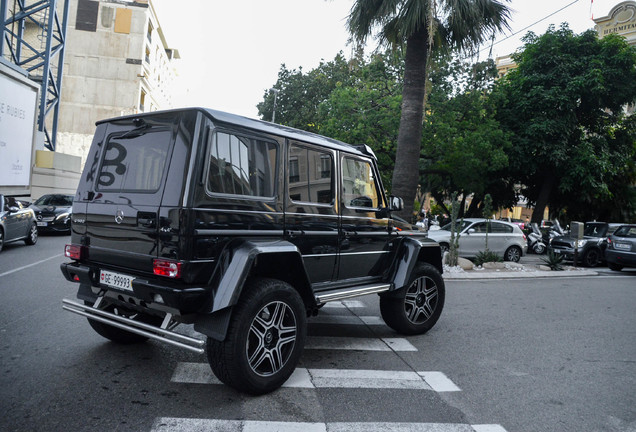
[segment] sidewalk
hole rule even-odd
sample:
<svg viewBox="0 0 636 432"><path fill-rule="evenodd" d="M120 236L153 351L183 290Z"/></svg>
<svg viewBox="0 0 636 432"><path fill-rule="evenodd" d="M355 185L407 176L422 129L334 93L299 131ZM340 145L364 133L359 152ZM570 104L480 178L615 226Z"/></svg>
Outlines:
<svg viewBox="0 0 636 432"><path fill-rule="evenodd" d="M565 266L563 271L555 271L540 269L538 265L528 264L527 265L505 262L507 263L498 263L497 268L488 268L476 267L470 270L465 270L460 267L451 267L444 265L443 279L448 280L481 279L499 279L522 278L537 278L544 277L548 278L563 277L590 276L595 276L599 274L596 271L589 269L577 267Z"/></svg>

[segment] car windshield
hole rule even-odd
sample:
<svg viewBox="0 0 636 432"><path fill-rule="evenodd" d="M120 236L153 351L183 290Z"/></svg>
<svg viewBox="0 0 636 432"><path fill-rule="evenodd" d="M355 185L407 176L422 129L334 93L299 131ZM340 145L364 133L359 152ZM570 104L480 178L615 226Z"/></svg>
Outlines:
<svg viewBox="0 0 636 432"><path fill-rule="evenodd" d="M636 226L622 226L615 231L614 235L619 237L623 237L636 238Z"/></svg>
<svg viewBox="0 0 636 432"><path fill-rule="evenodd" d="M461 227L459 231L462 231L472 223L470 221L458 221L457 224L458 224L461 222ZM442 230L450 231L451 229L451 223L449 223L439 228Z"/></svg>
<svg viewBox="0 0 636 432"><path fill-rule="evenodd" d="M73 198L72 196L56 195L44 195L35 201L33 204L43 206L41 205L64 206L71 206Z"/></svg>
<svg viewBox="0 0 636 432"><path fill-rule="evenodd" d="M605 224L586 224L585 228L584 229L584 236L601 237L605 236L607 234L608 226Z"/></svg>

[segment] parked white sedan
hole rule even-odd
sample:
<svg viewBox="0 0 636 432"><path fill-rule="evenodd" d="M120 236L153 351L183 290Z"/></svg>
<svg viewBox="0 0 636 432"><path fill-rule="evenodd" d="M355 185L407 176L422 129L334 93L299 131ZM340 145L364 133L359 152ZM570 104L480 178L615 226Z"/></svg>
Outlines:
<svg viewBox="0 0 636 432"><path fill-rule="evenodd" d="M461 224L459 242L459 256L467 258L476 257L478 253L486 250L486 236L487 234L488 250L502 256L504 260L518 262L527 251L527 242L526 237L518 226L512 223L501 221L470 218L457 221ZM428 236L439 243L443 253L449 249L450 241L450 223L437 230L429 230Z"/></svg>

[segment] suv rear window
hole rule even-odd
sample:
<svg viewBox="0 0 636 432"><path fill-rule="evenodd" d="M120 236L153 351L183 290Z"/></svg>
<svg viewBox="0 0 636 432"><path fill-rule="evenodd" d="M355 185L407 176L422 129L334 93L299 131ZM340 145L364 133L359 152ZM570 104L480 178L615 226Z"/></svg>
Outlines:
<svg viewBox="0 0 636 432"><path fill-rule="evenodd" d="M167 163L172 136L171 130L167 128L160 128L143 133L113 135L108 140L98 177L97 191L121 191L154 193L159 189L164 171L165 165Z"/></svg>
<svg viewBox="0 0 636 432"><path fill-rule="evenodd" d="M214 134L209 154L207 188L210 193L265 197L274 197L275 191L277 151L278 147L274 143L252 138L220 132Z"/></svg>

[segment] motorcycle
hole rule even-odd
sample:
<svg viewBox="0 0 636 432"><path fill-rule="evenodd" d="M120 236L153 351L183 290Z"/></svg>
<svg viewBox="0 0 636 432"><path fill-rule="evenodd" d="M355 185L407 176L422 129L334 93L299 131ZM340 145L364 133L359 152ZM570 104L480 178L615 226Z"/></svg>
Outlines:
<svg viewBox="0 0 636 432"><path fill-rule="evenodd" d="M543 235L538 227L537 223L532 223L531 226L532 231L527 235L528 246L529 250L531 250L536 254L543 254L546 250L546 244L543 239Z"/></svg>

